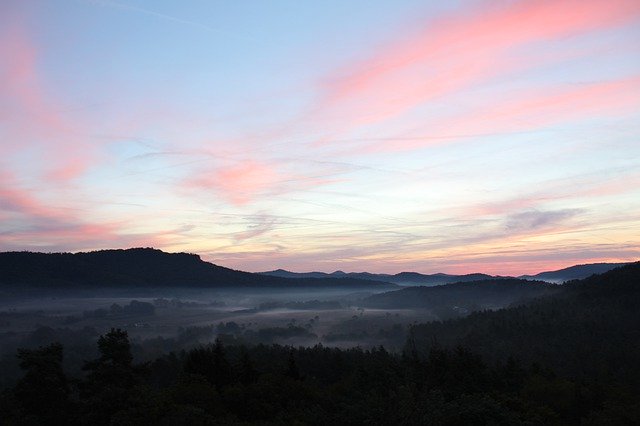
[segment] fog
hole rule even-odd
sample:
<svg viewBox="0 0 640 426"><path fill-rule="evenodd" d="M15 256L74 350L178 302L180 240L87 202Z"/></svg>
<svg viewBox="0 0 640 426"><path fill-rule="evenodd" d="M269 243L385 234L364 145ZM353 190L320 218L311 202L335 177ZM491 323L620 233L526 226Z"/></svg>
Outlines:
<svg viewBox="0 0 640 426"><path fill-rule="evenodd" d="M56 340L73 345L95 345L95 339L113 327L127 330L140 356L150 358L160 352L185 349L210 342L219 337L229 344L277 344L310 346L318 344L340 347L360 346L364 348L381 345L391 350L400 350L405 341L407 325L437 319L430 311L417 309L370 309L361 307L359 302L375 293L375 289L370 290L343 288L271 289L218 289L212 290L175 288L147 289L101 289L90 292L74 292L68 290L19 296L8 294L0 300L0 357L13 357L18 347L36 347Z"/></svg>

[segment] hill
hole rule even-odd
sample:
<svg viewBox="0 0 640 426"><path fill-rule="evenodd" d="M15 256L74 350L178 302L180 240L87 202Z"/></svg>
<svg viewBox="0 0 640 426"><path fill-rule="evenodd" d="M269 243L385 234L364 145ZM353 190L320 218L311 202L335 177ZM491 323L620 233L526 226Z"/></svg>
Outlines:
<svg viewBox="0 0 640 426"><path fill-rule="evenodd" d="M453 347L462 345L493 361L504 361L506 357L512 356L528 364L533 362L548 366L559 372L575 377L597 376L599 380L628 383L640 389L640 368L636 362L640 357L640 318L637 308L640 303L640 261L611 270L603 274L557 286L557 291L553 296L539 299L520 306L496 311L474 313L465 318L450 321L429 323L412 327L415 346L426 353L435 346Z"/></svg>
<svg viewBox="0 0 640 426"><path fill-rule="evenodd" d="M433 286L457 282L464 282L484 280L494 278L499 278L485 274L477 273L462 275L453 275L440 273L432 274L422 274L414 272L403 272L396 274L379 274L364 272L350 272L336 271L332 273L316 272L308 272L300 273L287 271L282 269L272 271L262 272L262 275L296 279L305 278L351 278L365 280L382 281L405 286L412 285Z"/></svg>
<svg viewBox="0 0 640 426"><path fill-rule="evenodd" d="M362 306L372 308L395 309L429 309L441 311L451 309L464 313L477 310L502 308L519 301L553 294L558 290L558 286L541 282L536 282L510 278L512 279L498 279L456 283L431 287L411 287L370 296L361 302Z"/></svg>
<svg viewBox="0 0 640 426"><path fill-rule="evenodd" d="M576 265L558 270L542 272L534 275L524 275L518 278L527 279L539 280L556 283L562 283L567 281L586 278L594 274L600 274L621 266L627 265L629 263L595 263L593 264L588 264Z"/></svg>
<svg viewBox="0 0 640 426"><path fill-rule="evenodd" d="M319 272L293 272L281 269L263 272L259 274L270 276L295 279L306 278L352 278L366 280L382 281L405 286L436 286L444 284L507 278L511 277L494 276L481 273L475 273L459 275L441 273L429 274L423 274L415 272L402 272L395 274L380 274L365 272L350 272L336 271L331 273ZM553 271L546 271L533 275L524 275L517 277L521 279L543 281L558 284L571 280L586 278L594 274L601 274L617 267L626 265L628 263L595 263L591 264L576 265Z"/></svg>
<svg viewBox="0 0 640 426"><path fill-rule="evenodd" d="M51 288L124 287L324 287L361 287L384 286L392 288L392 284L351 278L331 279L305 278L297 280L262 275L234 270L203 261L198 255L183 253L167 253L153 248L134 248L123 250L109 250L75 253L0 252L0 285L6 287L11 286Z"/></svg>

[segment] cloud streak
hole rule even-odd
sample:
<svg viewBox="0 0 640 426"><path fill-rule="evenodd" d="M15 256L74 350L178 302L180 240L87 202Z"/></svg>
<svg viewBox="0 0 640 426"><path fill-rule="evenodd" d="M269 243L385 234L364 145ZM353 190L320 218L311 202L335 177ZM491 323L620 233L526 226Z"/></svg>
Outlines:
<svg viewBox="0 0 640 426"><path fill-rule="evenodd" d="M31 150L35 156L47 159L39 165L43 174L48 180L64 182L77 177L86 171L95 160L97 153L96 147L86 142L82 123L78 120L70 119L61 113L59 106L46 95L38 65L38 50L23 29L15 23L0 31L0 118L4 124L0 130L3 140L0 151L5 157L11 158L26 150Z"/></svg>
<svg viewBox="0 0 640 426"><path fill-rule="evenodd" d="M127 223L123 221L93 221L82 218L80 213L69 206L62 207L41 201L32 195L32 191L20 188L13 176L3 172L0 176L0 213L3 217L3 222L0 228L0 250L12 250L30 248L49 251L86 250L97 248L140 246L157 246L169 244L169 238L176 232L159 230L148 234L127 231Z"/></svg>
<svg viewBox="0 0 640 426"><path fill-rule="evenodd" d="M552 55L545 53L545 47L561 44L571 37L587 36L629 24L640 17L640 4L629 0L599 1L546 1L481 2L471 9L435 19L410 35L380 48L368 59L348 65L327 80L322 89L321 101L313 108L312 116L337 121L337 133L345 133L382 123L426 105L459 101L459 96L485 86L490 87L502 80L519 78L528 72L553 65L559 66L576 55L570 47ZM422 127L433 137L440 137L456 129L456 133L505 132L533 129L559 121L578 118L612 108L630 108L638 106L637 97L629 95L638 89L638 77L615 80L582 88L550 87L521 92L491 92L477 110ZM411 149L424 145L401 143L385 145L385 149ZM594 54L587 49L582 55Z"/></svg>
<svg viewBox="0 0 640 426"><path fill-rule="evenodd" d="M526 211L511 215L506 218L506 223L505 225L507 232L520 231L534 231L558 225L565 221L574 217L583 212L581 209L564 209L563 210L549 211Z"/></svg>
<svg viewBox="0 0 640 426"><path fill-rule="evenodd" d="M631 260L640 245L638 197L640 82L637 41L640 5L637 0L537 0L457 2L443 7L426 2L421 17L411 5L378 3L364 10L355 3L344 4L361 18L357 21L328 18L306 3L296 6L304 16L314 16L314 23L290 25L280 8L255 7L264 14L255 30L269 39L248 54L242 31L253 18L222 8L214 20L209 5L193 3L193 11L167 3L159 10L151 2L134 5L101 0L70 3L68 12L36 5L21 9L25 19L0 19L0 249L79 250L140 244L201 253L210 259L241 269L342 269L396 272L402 269L424 272L509 272L577 260ZM220 18L240 33L218 31ZM137 36L116 33L134 22ZM322 51L311 47L316 40L331 47ZM98 108L74 108L79 99ZM201 37L216 32L230 37ZM106 74L104 64L117 65ZM394 9L388 20L383 8ZM339 33L340 45L330 45Z"/></svg>

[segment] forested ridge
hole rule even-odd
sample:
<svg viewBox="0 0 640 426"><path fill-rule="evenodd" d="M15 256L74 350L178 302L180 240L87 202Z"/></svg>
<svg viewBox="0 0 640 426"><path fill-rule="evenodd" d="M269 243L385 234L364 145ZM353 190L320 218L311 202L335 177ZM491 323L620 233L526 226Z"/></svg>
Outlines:
<svg viewBox="0 0 640 426"><path fill-rule="evenodd" d="M279 287L336 286L357 287L382 285L392 288L393 284L347 277L331 279L315 278L293 279L276 277L234 270L203 261L198 255L186 253L167 253L153 248L132 248L73 253L0 252L0 287L11 287L21 289L25 287L60 289L77 289L101 287L184 287Z"/></svg>
<svg viewBox="0 0 640 426"><path fill-rule="evenodd" d="M481 273L476 273L460 275L452 275L440 273L432 274L422 274L414 272L402 272L395 274L387 274L363 272L350 272L336 271L332 273L316 272L298 273L280 269L272 271L262 272L260 274L264 275L287 278L354 278L358 279L380 281L404 285L438 285L457 282L477 281L494 278L501 278Z"/></svg>
<svg viewBox="0 0 640 426"><path fill-rule="evenodd" d="M601 381L610 378L640 386L640 366L636 365L640 357L640 315L637 310L640 305L640 263L636 263L582 280L569 282L560 287L558 292L552 297L541 298L509 309L473 313L465 318L454 321L435 322L418 325L411 328L415 346L425 354L433 346L451 347L461 345L492 361L503 360L510 355L527 362L537 362L577 377L598 377Z"/></svg>
<svg viewBox="0 0 640 426"><path fill-rule="evenodd" d="M537 281L531 281L512 278L496 278L488 280L481 280L470 282L461 282L430 287L421 286L404 288L399 290L375 294L366 298L361 304L366 307L375 308L391 308L395 307L410 308L436 309L446 306L454 306L466 308L470 311L476 310L480 307L489 305L495 308L497 306L501 307L524 300L556 293L560 290L560 286Z"/></svg>
<svg viewBox="0 0 640 426"><path fill-rule="evenodd" d="M1 394L0 415L5 424L191 424L325 424L530 425L539 424L628 425L640 423L640 338L640 317L636 312L640 297L640 264L636 263L579 281L566 283L560 292L508 309L475 313L463 319L414 325L402 353L391 353L381 347L369 350L322 347L298 348L275 345L225 345L224 334L211 344L163 355L148 363L134 363L131 344L125 331L114 329L99 337L97 357L82 364L83 374L72 376L61 369L65 348L58 343L32 350L19 350L17 354L25 376Z"/></svg>

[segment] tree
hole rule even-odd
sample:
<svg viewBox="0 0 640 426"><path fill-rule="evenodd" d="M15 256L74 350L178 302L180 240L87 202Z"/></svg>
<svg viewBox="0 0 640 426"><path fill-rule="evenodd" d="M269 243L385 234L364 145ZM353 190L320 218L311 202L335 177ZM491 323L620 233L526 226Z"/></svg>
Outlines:
<svg viewBox="0 0 640 426"><path fill-rule="evenodd" d="M89 372L86 378L80 385L80 395L83 400L85 409L85 416L90 423L101 424L108 424L113 415L126 408L129 401L133 400L134 387L141 383L143 368L134 366L127 332L119 329L113 329L98 339L98 347L101 354L100 358L86 363L83 369Z"/></svg>
<svg viewBox="0 0 640 426"><path fill-rule="evenodd" d="M284 375L295 380L300 380L301 376L295 360L294 353L293 349L289 353L289 355L287 363L287 367L285 371Z"/></svg>
<svg viewBox="0 0 640 426"><path fill-rule="evenodd" d="M21 417L31 419L37 423L46 424L55 424L72 423L69 413L70 408L69 395L70 391L67 379L62 369L63 351L63 346L57 342L35 350L19 349L17 356L20 360L20 368L25 370L25 375L17 384L14 390L14 396L22 412Z"/></svg>
<svg viewBox="0 0 640 426"><path fill-rule="evenodd" d="M231 383L232 377L232 371L231 366L226 358L224 346L220 339L216 339L215 343L213 347L203 347L195 348L188 352L186 356L184 368L185 373L190 374L203 376L207 381L215 386L219 390Z"/></svg>
<svg viewBox="0 0 640 426"><path fill-rule="evenodd" d="M238 377L240 382L244 385L248 385L255 382L258 377L258 373L253 364L250 357L246 347L242 346L240 349L240 358L238 368Z"/></svg>

